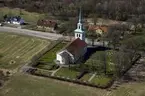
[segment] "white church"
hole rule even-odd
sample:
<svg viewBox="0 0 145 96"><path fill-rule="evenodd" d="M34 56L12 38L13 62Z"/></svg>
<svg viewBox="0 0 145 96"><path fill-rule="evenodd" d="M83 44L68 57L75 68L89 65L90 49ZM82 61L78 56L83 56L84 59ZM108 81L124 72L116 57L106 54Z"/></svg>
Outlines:
<svg viewBox="0 0 145 96"><path fill-rule="evenodd" d="M87 52L87 45L85 41L85 30L84 32L83 27L81 15L81 11L80 9L79 18L79 22L77 24L77 29L74 31L75 35L75 40L74 40L64 47L61 51L57 52L56 56L56 60L57 64L63 65L66 64L72 64L76 63L79 59L80 58Z"/></svg>

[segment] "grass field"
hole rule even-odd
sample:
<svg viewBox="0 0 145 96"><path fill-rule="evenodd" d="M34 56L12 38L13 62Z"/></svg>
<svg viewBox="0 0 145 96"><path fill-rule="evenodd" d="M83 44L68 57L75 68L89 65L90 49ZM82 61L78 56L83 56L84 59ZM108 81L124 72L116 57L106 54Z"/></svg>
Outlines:
<svg viewBox="0 0 145 96"><path fill-rule="evenodd" d="M21 36L20 36L12 34L4 33L0 33L0 55L2 55L0 59L0 68L12 69L17 67L21 64L23 64L27 62L29 60L35 55L51 43L47 40L43 40L38 38L33 37Z"/></svg>
<svg viewBox="0 0 145 96"><path fill-rule="evenodd" d="M24 18L25 21L30 22L37 22L37 20L45 17L45 15L43 14L41 14L33 12L29 12L22 9L21 12L22 13L21 17ZM20 15L20 9L18 8L13 8L3 7L1 8L0 9L0 18L1 18L6 14L9 16L13 16Z"/></svg>
<svg viewBox="0 0 145 96"><path fill-rule="evenodd" d="M64 82L56 81L52 79L48 79L36 77L32 77L29 75L25 75L17 74L17 75L13 77L9 83L5 86L4 87L0 92L1 93L0 96L101 96L103 95L98 95L96 94L101 94L101 92L98 91L100 90L99 88L97 93L97 89L76 85L69 83L71 84ZM103 93L104 90L102 90L102 93Z"/></svg>
<svg viewBox="0 0 145 96"><path fill-rule="evenodd" d="M20 74L17 73L16 75L12 77L10 81L0 90L0 96L145 96L145 82L131 83L125 83L123 84L115 90L109 91L101 89L88 87L65 82L58 81L51 79L42 78L28 75L24 75Z"/></svg>

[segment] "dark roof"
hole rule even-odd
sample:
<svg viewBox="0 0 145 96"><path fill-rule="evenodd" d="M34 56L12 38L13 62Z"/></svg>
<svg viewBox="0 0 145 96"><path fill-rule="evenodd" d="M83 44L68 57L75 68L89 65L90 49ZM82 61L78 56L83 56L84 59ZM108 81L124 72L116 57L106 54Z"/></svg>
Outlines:
<svg viewBox="0 0 145 96"><path fill-rule="evenodd" d="M69 52L74 55L78 54L79 52L82 48L87 46L86 42L82 40L81 40L78 38L74 40L63 48L65 49Z"/></svg>
<svg viewBox="0 0 145 96"><path fill-rule="evenodd" d="M39 26L51 27L55 27L57 23L55 21L51 20L45 20L41 19L43 20L38 20L37 23L38 27Z"/></svg>

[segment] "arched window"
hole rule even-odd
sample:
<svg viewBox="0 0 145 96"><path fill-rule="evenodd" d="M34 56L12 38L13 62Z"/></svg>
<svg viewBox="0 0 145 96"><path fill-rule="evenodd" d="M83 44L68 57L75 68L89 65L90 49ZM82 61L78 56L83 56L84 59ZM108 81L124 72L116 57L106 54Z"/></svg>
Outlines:
<svg viewBox="0 0 145 96"><path fill-rule="evenodd" d="M78 38L78 33L77 36Z"/></svg>

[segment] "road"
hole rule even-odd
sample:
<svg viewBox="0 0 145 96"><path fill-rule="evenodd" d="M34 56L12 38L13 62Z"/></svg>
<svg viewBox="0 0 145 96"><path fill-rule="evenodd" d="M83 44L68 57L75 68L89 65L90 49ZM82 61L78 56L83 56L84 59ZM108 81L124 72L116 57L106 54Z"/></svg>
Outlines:
<svg viewBox="0 0 145 96"><path fill-rule="evenodd" d="M24 35L33 36L46 39L55 40L56 40L63 37L62 35L53 33L48 33L37 31L30 30L24 29L14 28L8 27L2 26L4 27L0 27L0 32L14 33Z"/></svg>

